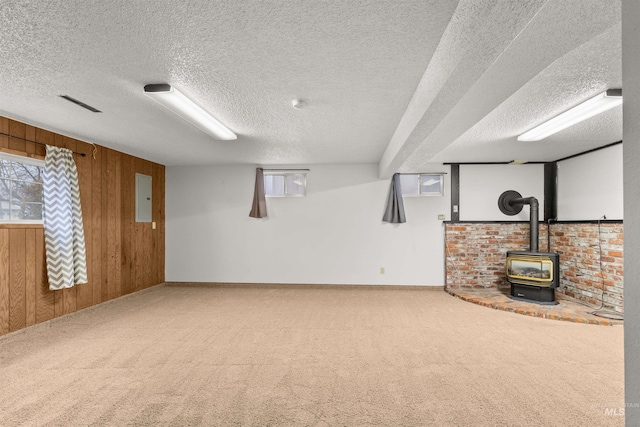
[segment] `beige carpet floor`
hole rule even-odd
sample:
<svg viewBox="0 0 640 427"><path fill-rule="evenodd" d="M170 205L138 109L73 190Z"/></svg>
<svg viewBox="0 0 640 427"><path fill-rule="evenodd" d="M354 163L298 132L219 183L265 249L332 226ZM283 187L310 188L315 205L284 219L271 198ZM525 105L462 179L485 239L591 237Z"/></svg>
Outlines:
<svg viewBox="0 0 640 427"><path fill-rule="evenodd" d="M623 327L587 325L524 316L470 304L438 290L337 287L179 287L161 286L0 338L0 425L223 426L623 426Z"/></svg>

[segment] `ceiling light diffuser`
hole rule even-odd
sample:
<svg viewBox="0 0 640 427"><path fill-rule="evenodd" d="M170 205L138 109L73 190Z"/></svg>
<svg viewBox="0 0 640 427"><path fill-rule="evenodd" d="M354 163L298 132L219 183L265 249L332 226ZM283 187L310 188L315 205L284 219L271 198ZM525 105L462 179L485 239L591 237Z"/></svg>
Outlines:
<svg viewBox="0 0 640 427"><path fill-rule="evenodd" d="M516 139L519 141L537 141L545 138L578 123L622 104L622 89L610 89L574 107L521 135Z"/></svg>
<svg viewBox="0 0 640 427"><path fill-rule="evenodd" d="M196 104L176 89L167 84L149 84L144 87L145 94L171 111L214 138L220 140L234 140L238 137L225 126Z"/></svg>

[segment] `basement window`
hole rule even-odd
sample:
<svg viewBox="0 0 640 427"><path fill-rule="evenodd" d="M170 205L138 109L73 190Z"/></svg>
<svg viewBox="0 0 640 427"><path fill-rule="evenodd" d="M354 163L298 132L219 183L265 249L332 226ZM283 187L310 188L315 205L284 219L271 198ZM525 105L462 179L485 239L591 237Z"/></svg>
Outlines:
<svg viewBox="0 0 640 427"><path fill-rule="evenodd" d="M42 224L43 204L43 188L42 188L44 161L36 159L0 152L0 223L29 223Z"/></svg>
<svg viewBox="0 0 640 427"><path fill-rule="evenodd" d="M270 197L304 197L306 194L306 172L298 171L264 171L264 176L265 196Z"/></svg>
<svg viewBox="0 0 640 427"><path fill-rule="evenodd" d="M408 197L429 196L442 196L444 192L444 175L439 173L429 174L400 174L400 183L402 192L402 196Z"/></svg>

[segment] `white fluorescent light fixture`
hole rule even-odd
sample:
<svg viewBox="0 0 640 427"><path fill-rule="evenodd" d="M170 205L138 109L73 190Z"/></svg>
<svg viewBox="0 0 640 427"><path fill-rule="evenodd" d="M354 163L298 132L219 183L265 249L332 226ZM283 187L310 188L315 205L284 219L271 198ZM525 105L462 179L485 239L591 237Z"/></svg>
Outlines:
<svg viewBox="0 0 640 427"><path fill-rule="evenodd" d="M622 104L622 89L610 89L580 104L519 136L517 141L537 141L545 138L578 123Z"/></svg>
<svg viewBox="0 0 640 427"><path fill-rule="evenodd" d="M234 140L238 137L225 126L188 98L176 89L167 84L149 84L144 86L144 93L171 111L198 128L218 140Z"/></svg>

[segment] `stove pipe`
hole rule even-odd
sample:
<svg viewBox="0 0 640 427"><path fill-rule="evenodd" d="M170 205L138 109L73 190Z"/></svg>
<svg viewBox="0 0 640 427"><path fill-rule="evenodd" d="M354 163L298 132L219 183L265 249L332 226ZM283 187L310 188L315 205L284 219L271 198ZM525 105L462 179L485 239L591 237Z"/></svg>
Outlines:
<svg viewBox="0 0 640 427"><path fill-rule="evenodd" d="M512 203L530 204L530 252L539 252L538 233L538 216L539 204L538 200L534 197L529 197L527 198L521 198L513 200Z"/></svg>
<svg viewBox="0 0 640 427"><path fill-rule="evenodd" d="M523 198L518 192L511 190L507 190L501 194L498 200L498 206L502 213L512 216L518 214L522 209L525 204L530 205L530 252L539 252L538 233L539 201L534 197L529 197Z"/></svg>

